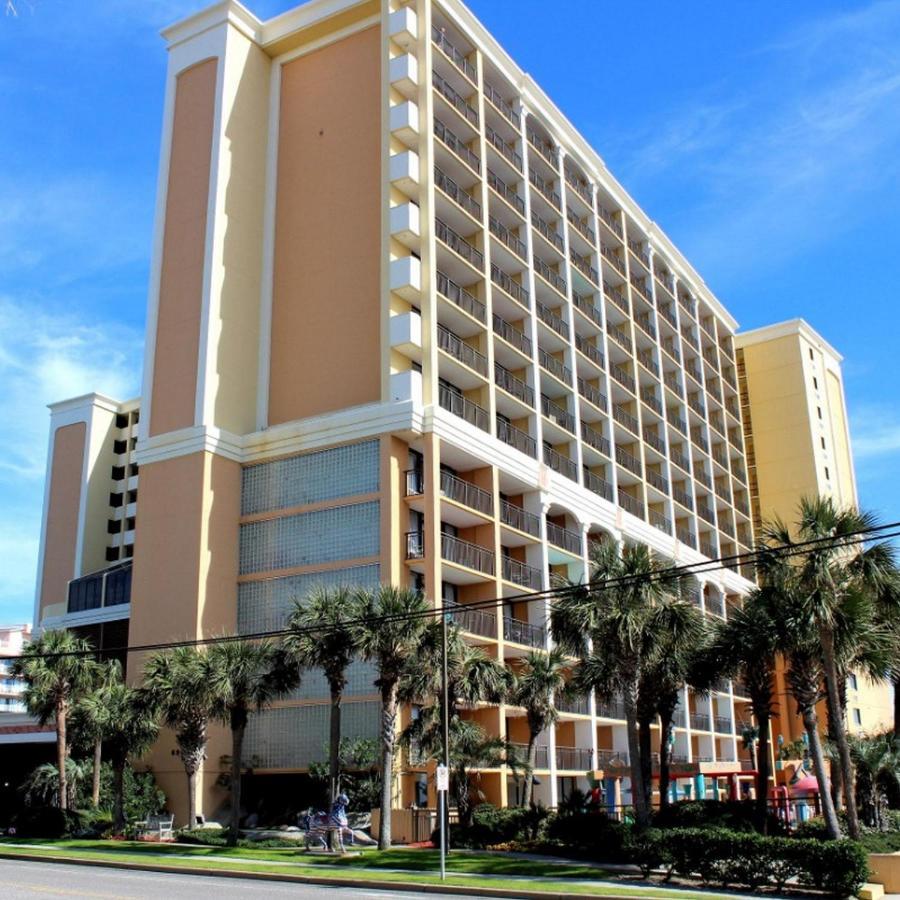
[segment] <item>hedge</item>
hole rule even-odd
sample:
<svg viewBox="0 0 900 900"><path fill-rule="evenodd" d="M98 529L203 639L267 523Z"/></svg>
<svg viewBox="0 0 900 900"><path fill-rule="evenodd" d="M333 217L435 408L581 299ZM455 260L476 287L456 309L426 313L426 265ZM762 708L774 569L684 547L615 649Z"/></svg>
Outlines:
<svg viewBox="0 0 900 900"><path fill-rule="evenodd" d="M626 853L633 862L640 866L646 877L654 869L664 869L667 878L674 874L684 877L698 877L708 884L725 888L742 885L754 889L765 886L781 889L789 879L794 878L801 884L823 890L835 897L842 898L856 894L868 878L867 853L860 844L847 840L827 842L764 836L721 829L674 828L665 830L653 829L630 836L626 844Z"/></svg>

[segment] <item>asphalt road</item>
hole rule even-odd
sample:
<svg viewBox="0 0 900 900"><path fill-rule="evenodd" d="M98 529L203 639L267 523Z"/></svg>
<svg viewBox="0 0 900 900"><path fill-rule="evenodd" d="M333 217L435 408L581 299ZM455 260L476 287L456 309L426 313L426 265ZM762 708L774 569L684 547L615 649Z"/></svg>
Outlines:
<svg viewBox="0 0 900 900"><path fill-rule="evenodd" d="M217 900L290 897L296 900L357 900L364 898L388 898L402 900L423 896L435 900L451 900L451 895L404 892L258 881L251 879L239 879L121 870L101 867L0 860L0 897L6 900L77 898L102 898L106 900L183 900L212 896Z"/></svg>

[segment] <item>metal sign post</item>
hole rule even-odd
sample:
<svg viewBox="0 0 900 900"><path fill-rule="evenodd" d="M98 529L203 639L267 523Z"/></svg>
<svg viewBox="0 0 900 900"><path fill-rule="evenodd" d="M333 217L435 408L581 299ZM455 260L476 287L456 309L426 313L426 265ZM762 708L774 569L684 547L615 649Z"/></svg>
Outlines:
<svg viewBox="0 0 900 900"><path fill-rule="evenodd" d="M440 873L442 882L446 877L446 862L447 842L445 813L447 801L447 793L449 789L449 768L443 764L436 767L436 787L438 794L440 829Z"/></svg>

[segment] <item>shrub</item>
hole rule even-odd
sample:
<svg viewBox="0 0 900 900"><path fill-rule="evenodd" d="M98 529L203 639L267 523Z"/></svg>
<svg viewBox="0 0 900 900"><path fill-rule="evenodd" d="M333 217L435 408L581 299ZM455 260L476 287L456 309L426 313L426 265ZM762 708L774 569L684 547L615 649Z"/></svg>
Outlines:
<svg viewBox="0 0 900 900"><path fill-rule="evenodd" d="M748 801L729 801L695 800L670 804L667 808L656 813L653 822L654 827L713 828L724 828L735 831L751 832L759 830L754 805ZM780 834L784 832L784 825L775 815L769 815L767 821L768 834Z"/></svg>
<svg viewBox="0 0 900 900"><path fill-rule="evenodd" d="M450 845L456 847L478 849L513 841L537 841L544 837L546 829L546 823L550 813L542 807L529 809L512 807L499 809L489 804L482 804L474 809L472 825L467 828L457 825L450 825ZM432 837L433 842L437 842L440 836L436 833Z"/></svg>
<svg viewBox="0 0 900 900"><path fill-rule="evenodd" d="M81 827L81 819L77 812L70 810L61 810L56 806L26 808L15 818L13 825L17 837L44 838L61 838L76 833Z"/></svg>
<svg viewBox="0 0 900 900"><path fill-rule="evenodd" d="M630 830L625 826L610 819L604 813L580 813L582 814L550 816L546 831L548 840L558 843L568 851L576 851L575 855L586 856L599 861L612 862L622 861L625 857L624 849Z"/></svg>
<svg viewBox="0 0 900 900"><path fill-rule="evenodd" d="M868 876L866 851L860 844L850 841L826 841L766 837L752 833L731 831L724 829L696 829L677 828L668 830L652 829L633 836L625 846L632 859L647 876L652 869L662 866L684 877L699 877L706 883L721 886L745 885L754 889L766 885L782 887L787 880L796 876L799 883L813 886L836 897L844 897L856 893Z"/></svg>

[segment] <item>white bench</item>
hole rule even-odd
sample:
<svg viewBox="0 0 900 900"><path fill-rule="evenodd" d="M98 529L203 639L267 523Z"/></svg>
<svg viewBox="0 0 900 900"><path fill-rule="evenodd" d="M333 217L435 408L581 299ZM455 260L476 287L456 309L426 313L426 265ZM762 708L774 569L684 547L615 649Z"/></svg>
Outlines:
<svg viewBox="0 0 900 900"><path fill-rule="evenodd" d="M174 815L170 815L158 814L149 816L147 820L138 822L136 824L140 836L151 836L156 838L161 841L174 838L173 828L174 822Z"/></svg>

